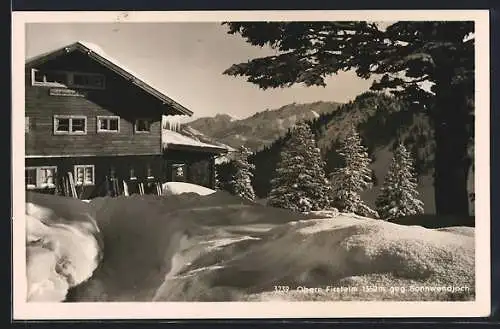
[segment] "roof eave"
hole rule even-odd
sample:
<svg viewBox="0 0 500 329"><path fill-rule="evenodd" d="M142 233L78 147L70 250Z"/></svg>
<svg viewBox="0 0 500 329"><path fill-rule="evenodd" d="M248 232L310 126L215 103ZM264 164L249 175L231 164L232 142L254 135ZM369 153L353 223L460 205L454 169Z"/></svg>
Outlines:
<svg viewBox="0 0 500 329"><path fill-rule="evenodd" d="M168 142L165 148L164 146L164 151L172 150L187 151L193 151L206 153L219 154L224 154L228 153L228 150L224 148L220 148L215 146L213 147L198 146L181 144L169 143Z"/></svg>

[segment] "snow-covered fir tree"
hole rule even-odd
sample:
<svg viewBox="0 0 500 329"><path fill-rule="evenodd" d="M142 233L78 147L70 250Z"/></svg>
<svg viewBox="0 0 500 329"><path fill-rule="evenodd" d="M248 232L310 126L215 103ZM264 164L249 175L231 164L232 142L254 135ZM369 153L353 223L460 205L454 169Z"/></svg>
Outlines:
<svg viewBox="0 0 500 329"><path fill-rule="evenodd" d="M417 190L417 185L412 156L401 143L394 152L394 155L379 195L376 201L377 211L382 218L390 221L403 216L423 214L423 203L419 198L419 194Z"/></svg>
<svg viewBox="0 0 500 329"><path fill-rule="evenodd" d="M268 200L268 205L303 212L325 209L329 204L329 185L324 172L324 163L321 156L320 150L317 146L314 136L306 123L299 123L291 130L289 139L286 141L280 154L280 159L275 170L274 177L271 181L271 189Z"/></svg>
<svg viewBox="0 0 500 329"><path fill-rule="evenodd" d="M372 187L373 183L372 178L372 171L369 167L371 163L366 147L362 145L361 137L354 127L351 127L338 152L343 158L345 166L337 169L331 174L332 194L332 205L342 212L348 212L360 215L374 218L378 218L377 212L364 203L360 196L362 192Z"/></svg>
<svg viewBox="0 0 500 329"><path fill-rule="evenodd" d="M251 151L245 147L241 146L237 157L234 163L236 171L234 174L230 183L232 192L234 190L234 194L251 201L255 199L255 194L251 182L253 175L252 171L255 169L255 166L248 161L249 156L251 155Z"/></svg>

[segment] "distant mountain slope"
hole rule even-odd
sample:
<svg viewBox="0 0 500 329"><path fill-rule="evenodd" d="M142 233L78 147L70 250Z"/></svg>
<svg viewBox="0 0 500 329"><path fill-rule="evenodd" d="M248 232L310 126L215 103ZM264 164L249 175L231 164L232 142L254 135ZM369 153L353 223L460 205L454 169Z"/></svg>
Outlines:
<svg viewBox="0 0 500 329"><path fill-rule="evenodd" d="M210 117L200 118L191 122L186 125L220 142L236 148L242 145L250 148L255 151L273 143L276 139L283 135L298 122L316 119L323 114L335 111L342 104L334 102L321 102L305 104L289 104L275 110L267 110L256 113L250 117L240 120L236 120L225 114L219 114L214 117Z"/></svg>

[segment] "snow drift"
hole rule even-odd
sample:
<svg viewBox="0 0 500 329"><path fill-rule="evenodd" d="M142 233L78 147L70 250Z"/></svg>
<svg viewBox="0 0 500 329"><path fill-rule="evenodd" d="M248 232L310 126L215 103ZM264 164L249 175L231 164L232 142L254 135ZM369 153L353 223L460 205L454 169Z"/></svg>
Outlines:
<svg viewBox="0 0 500 329"><path fill-rule="evenodd" d="M101 260L103 247L98 226L90 214L83 208L74 207L73 200L57 200L49 197L46 202L40 202L44 207L30 202L26 203L26 253L27 261L28 301L64 301L68 289L82 283L91 276ZM56 203L51 203L51 201L63 201Z"/></svg>
<svg viewBox="0 0 500 329"><path fill-rule="evenodd" d="M69 200L52 196L39 197L31 193L28 202L51 209L64 218L71 218L82 214L95 218L104 247L99 265L85 281L59 293L67 302L90 301L229 301L300 300L474 300L474 229L469 227L452 227L437 229L429 229L418 226L407 226L345 214L324 218L319 214L304 215L251 203L218 191L208 195L185 193L166 197L140 196L95 199L88 203L77 201L79 206L68 212L69 207L60 206ZM38 274L43 270L29 266L27 270ZM80 241L82 249L89 242Z"/></svg>
<svg viewBox="0 0 500 329"><path fill-rule="evenodd" d="M402 226L382 221L341 215L333 219L309 219L277 226L254 240L249 237L237 239L200 257L165 281L155 300L213 301L240 300L375 300L385 299L402 300L459 300L472 298L474 287L474 242L472 229L466 228L439 230L430 230L419 227ZM448 292L449 287L462 290L457 292ZM342 286L349 291L334 291ZM394 292L395 286L405 291ZM436 291L445 287L445 291Z"/></svg>
<svg viewBox="0 0 500 329"><path fill-rule="evenodd" d="M171 195L176 195L184 193L195 193L201 195L206 195L211 194L216 191L199 185L181 182L167 182L162 185L162 190L163 194L168 196Z"/></svg>

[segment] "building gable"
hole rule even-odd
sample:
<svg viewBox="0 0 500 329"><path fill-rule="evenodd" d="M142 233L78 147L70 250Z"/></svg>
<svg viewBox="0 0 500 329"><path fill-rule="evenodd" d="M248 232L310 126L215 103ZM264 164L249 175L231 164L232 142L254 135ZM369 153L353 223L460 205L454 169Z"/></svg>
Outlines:
<svg viewBox="0 0 500 329"><path fill-rule="evenodd" d="M193 115L191 111L159 91L144 79L112 57L108 55L99 47L90 43L79 41L65 47L60 48L56 50L45 53L27 60L25 67L28 72L35 72L31 70L44 65L57 58L59 62L62 58L78 54L86 56L94 62L111 71L115 74L123 78L132 86L144 92L158 100L163 106L162 114L166 114Z"/></svg>

